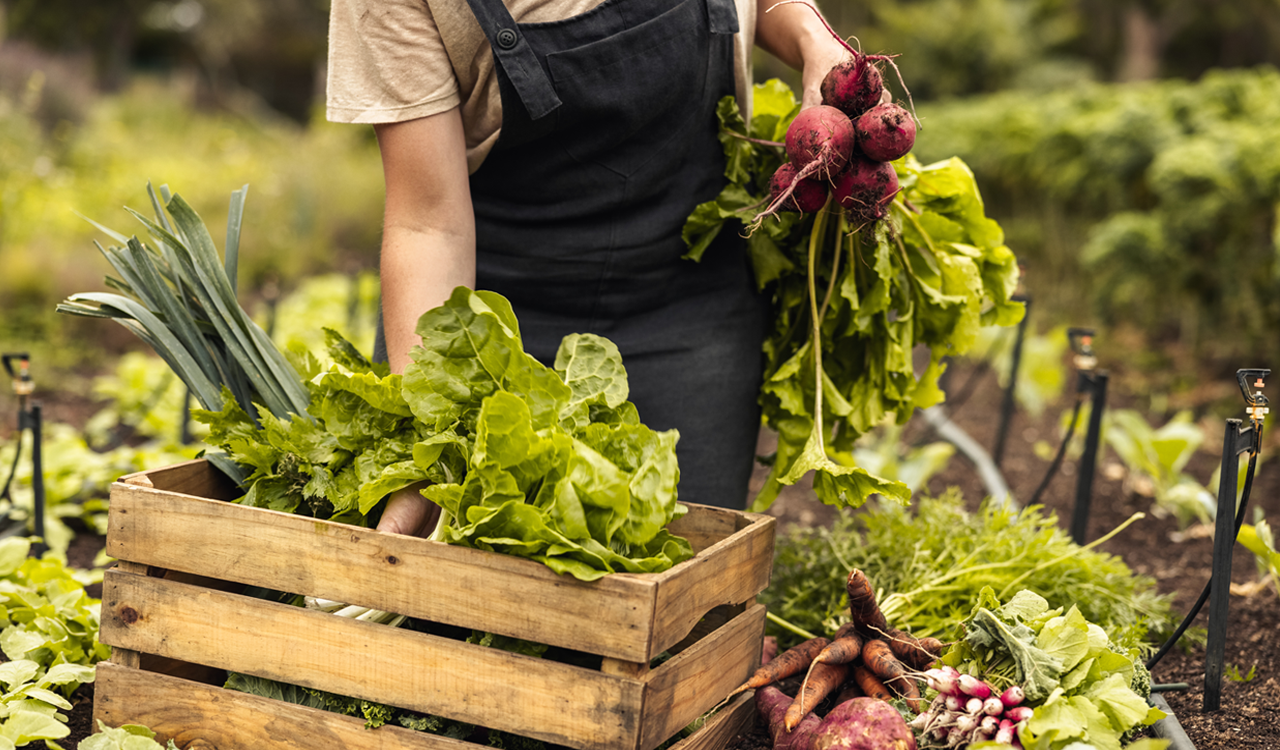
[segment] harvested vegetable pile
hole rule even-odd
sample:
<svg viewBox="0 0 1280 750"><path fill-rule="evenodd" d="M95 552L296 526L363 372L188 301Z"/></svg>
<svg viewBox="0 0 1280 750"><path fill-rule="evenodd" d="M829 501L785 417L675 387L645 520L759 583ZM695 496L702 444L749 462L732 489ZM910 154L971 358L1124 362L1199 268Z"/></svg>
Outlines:
<svg viewBox="0 0 1280 750"><path fill-rule="evenodd" d="M746 124L733 97L722 100L718 109L728 185L716 199L697 207L683 227L689 258L699 259L720 231L748 232L747 245L758 285L773 299L773 326L765 344L766 365L760 397L767 426L778 433L778 450L753 510L766 509L781 488L814 471L814 489L824 503L858 507L873 493L905 503L911 494L903 484L877 477L854 464L853 441L888 417L904 424L915 410L942 402L944 395L936 383L945 366L941 359L967 351L981 325L1011 325L1022 319L1023 305L1012 300L1018 277L1016 261L996 223L987 217L971 172L958 158L923 167L908 154L889 165L855 151L840 156L840 149L857 141L857 127L835 107L814 107L801 113L793 92L777 80L755 86L751 122ZM929 363L918 370L912 358L915 348L929 351ZM791 132L796 121L810 134L802 138Z"/></svg>

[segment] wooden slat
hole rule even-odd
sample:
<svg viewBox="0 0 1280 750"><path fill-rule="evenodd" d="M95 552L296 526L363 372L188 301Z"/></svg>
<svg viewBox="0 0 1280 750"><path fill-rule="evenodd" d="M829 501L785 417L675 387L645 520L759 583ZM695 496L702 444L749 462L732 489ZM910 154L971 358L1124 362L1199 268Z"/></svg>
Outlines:
<svg viewBox="0 0 1280 750"><path fill-rule="evenodd" d="M97 666L94 718L114 727L131 722L149 727L163 744L172 739L179 747L215 750L325 750L338 747L359 750L476 750L473 744L390 726L368 731L361 719L245 694L158 673L127 669L105 661Z"/></svg>
<svg viewBox="0 0 1280 750"><path fill-rule="evenodd" d="M117 483L113 486L106 549L112 557L215 578L325 598L636 662L650 660L655 580L642 576L610 576L589 584L561 575L534 561L293 515Z"/></svg>
<svg viewBox="0 0 1280 750"><path fill-rule="evenodd" d="M768 584L772 568L774 536L776 520L772 517L756 514L745 514L753 520L751 524L707 549L697 557L659 576L654 608L655 614L653 641L654 654L660 653L679 642L708 611L717 606L752 601Z"/></svg>
<svg viewBox="0 0 1280 750"><path fill-rule="evenodd" d="M669 750L724 750L736 737L749 731L756 718L756 711L754 703L754 691L746 691L735 699L709 719L703 727L693 734L670 747Z"/></svg>
<svg viewBox="0 0 1280 750"><path fill-rule="evenodd" d="M101 640L112 645L453 718L576 748L632 746L639 728L643 684L584 669L427 635L155 578L109 570L103 582Z"/></svg>
<svg viewBox="0 0 1280 750"><path fill-rule="evenodd" d="M239 495L231 480L206 461L202 459L196 459L153 470L126 475L120 478L120 482L136 486L220 500L231 500Z"/></svg>
<svg viewBox="0 0 1280 750"><path fill-rule="evenodd" d="M752 674L758 665L763 636L766 607L754 603L746 611L715 631L714 635L697 642L649 674L646 684L644 712L645 720L641 734L640 750L649 750L671 736L718 703Z"/></svg>

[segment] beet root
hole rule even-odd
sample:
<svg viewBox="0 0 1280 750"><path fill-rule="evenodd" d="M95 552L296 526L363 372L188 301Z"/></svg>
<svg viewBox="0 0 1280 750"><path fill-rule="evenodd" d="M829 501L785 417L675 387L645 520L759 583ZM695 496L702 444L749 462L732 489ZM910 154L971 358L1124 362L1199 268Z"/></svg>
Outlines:
<svg viewBox="0 0 1280 750"><path fill-rule="evenodd" d="M858 147L865 156L875 161L890 162L900 158L910 151L914 144L916 133L916 124L910 113L900 106L893 103L878 104L866 111L854 122Z"/></svg>
<svg viewBox="0 0 1280 750"><path fill-rule="evenodd" d="M832 196L848 213L852 222L856 225L868 223L884 218L899 188L898 178L892 166L886 162L874 161L859 156L854 158L847 171L836 178L832 188Z"/></svg>
<svg viewBox="0 0 1280 750"><path fill-rule="evenodd" d="M884 701L866 697L852 699L838 705L831 710L814 733L810 750L918 750L913 733L897 710Z"/></svg>
<svg viewBox="0 0 1280 750"><path fill-rule="evenodd" d="M853 154L856 138L852 122L844 113L834 107L819 105L801 111L788 128L786 136L786 152L795 170L807 177L814 173L805 169L811 164L817 163L816 176L829 178L841 172Z"/></svg>
<svg viewBox="0 0 1280 750"><path fill-rule="evenodd" d="M789 189L791 194L780 203L779 210L796 211L803 213L811 213L819 210L825 205L829 191L828 184L821 179L807 178L797 179L797 172L789 162L780 166L775 172L770 181L770 203L776 201Z"/></svg>
<svg viewBox="0 0 1280 750"><path fill-rule="evenodd" d="M832 68L825 76L820 87L823 104L837 108L853 120L880 102L883 89L883 76L867 55L855 54L852 58L848 59Z"/></svg>

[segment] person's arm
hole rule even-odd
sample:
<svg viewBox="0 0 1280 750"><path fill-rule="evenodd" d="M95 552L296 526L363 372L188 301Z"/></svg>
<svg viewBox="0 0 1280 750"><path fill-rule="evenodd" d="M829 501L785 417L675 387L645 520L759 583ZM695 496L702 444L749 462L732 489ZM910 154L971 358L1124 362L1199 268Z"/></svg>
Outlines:
<svg viewBox="0 0 1280 750"><path fill-rule="evenodd" d="M791 67L802 72L802 106L807 108L821 103L820 85L827 72L838 63L849 57L849 52L833 37L813 8L800 3L778 4L778 0L757 0L756 44Z"/></svg>
<svg viewBox="0 0 1280 750"><path fill-rule="evenodd" d="M383 321L392 372L401 373L410 361L409 350L421 341L414 331L420 314L443 303L457 286L475 287L475 234L461 115L456 107L445 112L409 121L375 126L383 164L386 198L380 267ZM379 531L424 536L433 530L441 509L421 496L416 485L392 494L377 527Z"/></svg>
<svg viewBox="0 0 1280 750"><path fill-rule="evenodd" d="M457 286L475 286L475 228L470 194L463 127L458 108L410 121L375 126L383 164L386 197L380 267L383 319L391 370L401 374L409 361L409 349L421 342L414 331L420 314L443 303Z"/></svg>

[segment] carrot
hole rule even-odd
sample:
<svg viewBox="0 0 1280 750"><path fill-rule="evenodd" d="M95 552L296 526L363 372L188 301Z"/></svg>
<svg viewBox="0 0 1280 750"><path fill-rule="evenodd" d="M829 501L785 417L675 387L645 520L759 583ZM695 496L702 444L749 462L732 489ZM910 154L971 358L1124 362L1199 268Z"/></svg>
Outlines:
<svg viewBox="0 0 1280 750"><path fill-rule="evenodd" d="M804 642L780 654L758 669L747 681L730 693L730 697L746 690L760 688L799 673L807 669L817 654L830 643L829 638L819 637Z"/></svg>
<svg viewBox="0 0 1280 750"><path fill-rule="evenodd" d="M838 705L854 698L859 697L863 697L863 692L856 682L852 681L847 681L835 699L835 704Z"/></svg>
<svg viewBox="0 0 1280 750"><path fill-rule="evenodd" d="M942 642L935 638L918 639L905 631L890 628L886 633L889 645L893 653L901 662L915 669L924 669L931 665L940 654L943 647Z"/></svg>
<svg viewBox="0 0 1280 750"><path fill-rule="evenodd" d="M882 682L868 669L860 664L853 667L852 672L853 679L860 689L869 697L885 701L892 701L892 695Z"/></svg>
<svg viewBox="0 0 1280 750"><path fill-rule="evenodd" d="M799 725L802 719L813 711L824 699L841 685L847 676L849 669L848 664L833 664L819 663L814 665L796 697L788 708L784 718L784 725L789 732Z"/></svg>
<svg viewBox="0 0 1280 750"><path fill-rule="evenodd" d="M857 659L863 647L863 638L851 628L842 635L837 631L836 637L814 657L813 664L825 663L832 664L847 664Z"/></svg>
<svg viewBox="0 0 1280 750"><path fill-rule="evenodd" d="M873 638L864 645L862 655L863 662L872 673L887 685L891 686L906 699L913 711L919 712L921 702L918 688L908 675L906 669L893 653L889 644L883 640Z"/></svg>
<svg viewBox="0 0 1280 750"><path fill-rule="evenodd" d="M877 603L874 591L870 582L862 571L857 568L850 572L847 582L847 590L852 620L860 625L863 629L876 633L882 633L888 630L888 624Z"/></svg>

